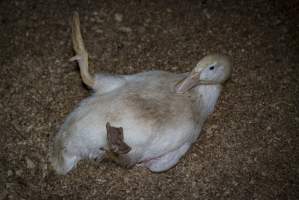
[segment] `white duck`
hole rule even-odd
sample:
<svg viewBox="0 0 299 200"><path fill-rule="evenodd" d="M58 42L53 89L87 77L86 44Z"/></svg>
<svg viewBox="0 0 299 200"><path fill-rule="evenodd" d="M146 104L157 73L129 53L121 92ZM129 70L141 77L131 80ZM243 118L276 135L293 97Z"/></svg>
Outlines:
<svg viewBox="0 0 299 200"><path fill-rule="evenodd" d="M120 163L130 167L138 163L154 172L159 172L167 170L174 166L196 140L198 137L204 122L213 110L222 88L221 84L225 82L231 75L231 64L227 57L220 55L209 55L200 60L190 74L178 74L162 71L151 71L130 75L120 75L98 74L94 77L89 74L88 67L88 55L85 49L80 31L79 17L76 12L73 18L72 33L73 44L77 55L71 59L78 62L82 79L85 84L94 90L94 94L81 102L79 106L69 115L55 138L51 155L51 163L58 174L65 174L73 168L79 160L86 158L102 158L106 152L102 150L107 147L107 140L106 123L110 121L111 125L123 128L124 142L129 145L131 151L120 157Z"/></svg>

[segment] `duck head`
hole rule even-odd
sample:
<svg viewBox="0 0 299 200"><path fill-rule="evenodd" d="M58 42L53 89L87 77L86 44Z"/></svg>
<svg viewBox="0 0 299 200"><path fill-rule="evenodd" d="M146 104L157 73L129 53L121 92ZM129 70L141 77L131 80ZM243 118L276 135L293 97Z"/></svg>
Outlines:
<svg viewBox="0 0 299 200"><path fill-rule="evenodd" d="M199 61L196 66L186 78L181 81L177 84L175 89L176 93L184 93L195 87L199 85L212 85L221 84L227 80L231 75L232 68L230 60L226 56L217 54L213 54L206 56Z"/></svg>

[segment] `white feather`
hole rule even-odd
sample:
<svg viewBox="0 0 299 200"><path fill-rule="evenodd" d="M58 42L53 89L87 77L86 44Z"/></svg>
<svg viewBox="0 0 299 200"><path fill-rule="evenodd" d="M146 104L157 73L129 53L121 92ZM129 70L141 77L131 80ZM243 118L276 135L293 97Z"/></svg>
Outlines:
<svg viewBox="0 0 299 200"><path fill-rule="evenodd" d="M186 76L183 74L175 74L159 71L153 71L125 76L97 75L95 93L90 97L84 100L80 104L68 117L55 138L51 162L58 173L64 174L73 168L80 159L87 158L101 158L105 153L99 149L107 146L105 123L109 122L114 126L123 127L124 133L124 140L132 149L128 154L131 164L141 163L144 162L146 167L154 171L164 171L175 165L181 156L185 154L191 144L195 141L199 134L203 123L206 119L209 113L213 111L221 89L221 85L201 85L196 87L187 94L176 94L173 89L176 83Z"/></svg>

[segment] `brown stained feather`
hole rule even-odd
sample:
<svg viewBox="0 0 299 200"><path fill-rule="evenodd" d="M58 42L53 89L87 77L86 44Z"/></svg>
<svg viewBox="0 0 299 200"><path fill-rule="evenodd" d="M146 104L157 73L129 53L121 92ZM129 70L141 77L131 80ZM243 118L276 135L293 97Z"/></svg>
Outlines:
<svg viewBox="0 0 299 200"><path fill-rule="evenodd" d="M199 113L194 113L194 110L192 106L196 106L194 100L192 96L184 95L174 95L170 93L168 94L164 92L160 93L156 93L155 94L153 90L152 96L159 98L150 98L144 94L127 94L124 101L126 108L129 108L129 112L134 113L137 119L142 123L146 124L150 124L157 128L162 127L166 124L176 123L176 116L184 114L186 118L192 118Z"/></svg>
<svg viewBox="0 0 299 200"><path fill-rule="evenodd" d="M169 114L170 116L172 114L172 110L167 106L162 106L160 105L164 103L163 102L153 98L151 99L145 98L143 97L139 94L135 94L133 95L129 95L126 100L127 100L128 107L132 108L137 115L139 119L142 119L146 121L164 121L164 120L169 118Z"/></svg>

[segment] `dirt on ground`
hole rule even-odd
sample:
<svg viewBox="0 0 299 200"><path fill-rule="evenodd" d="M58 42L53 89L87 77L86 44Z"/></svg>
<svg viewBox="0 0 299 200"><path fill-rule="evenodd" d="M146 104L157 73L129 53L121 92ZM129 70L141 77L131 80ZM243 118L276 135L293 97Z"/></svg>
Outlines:
<svg viewBox="0 0 299 200"><path fill-rule="evenodd" d="M299 121L298 102L299 92L299 68L298 64L299 42L299 1L267 0L241 1L208 0L188 1L59 1L41 1L1 0L0 5L0 106L1 110L0 119L0 200L9 199L170 199L292 199L299 199ZM82 84L77 65L67 60L74 55L70 38L70 21L73 11L79 11L84 39L91 58L91 71L118 74L130 74L148 70L157 69L175 72L188 72L203 55L216 52L228 55L233 61L233 76L225 85L215 110L206 122L200 137L190 150L175 167L165 173L153 173L143 168L124 169L109 161L80 161L77 167L65 176L55 175L48 160L49 144L66 117L82 99L90 95L90 91Z"/></svg>

